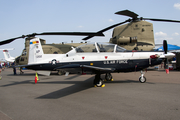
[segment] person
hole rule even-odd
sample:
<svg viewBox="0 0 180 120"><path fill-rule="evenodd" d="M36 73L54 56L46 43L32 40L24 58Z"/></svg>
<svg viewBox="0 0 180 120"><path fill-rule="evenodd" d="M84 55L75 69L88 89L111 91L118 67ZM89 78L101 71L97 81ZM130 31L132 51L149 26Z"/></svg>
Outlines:
<svg viewBox="0 0 180 120"><path fill-rule="evenodd" d="M25 73L22 71L22 67L20 67L20 74L21 74Z"/></svg>
<svg viewBox="0 0 180 120"><path fill-rule="evenodd" d="M0 61L0 73L1 75L2 66Z"/></svg>
<svg viewBox="0 0 180 120"><path fill-rule="evenodd" d="M12 63L13 71L14 75L16 75L16 71L15 62Z"/></svg>
<svg viewBox="0 0 180 120"><path fill-rule="evenodd" d="M0 73L1 75L2 66L1 65L1 61L0 63ZM1 81L2 77L0 74L0 79Z"/></svg>

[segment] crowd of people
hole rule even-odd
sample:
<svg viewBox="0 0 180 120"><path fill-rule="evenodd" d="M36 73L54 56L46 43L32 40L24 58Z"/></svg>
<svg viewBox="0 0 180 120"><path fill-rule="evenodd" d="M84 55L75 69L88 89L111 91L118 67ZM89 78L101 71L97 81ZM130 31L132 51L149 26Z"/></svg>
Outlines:
<svg viewBox="0 0 180 120"><path fill-rule="evenodd" d="M15 62L11 63L7 62L3 62L2 64L0 61L0 74L2 70L3 72L5 69L6 68L12 67L13 68L13 72L15 76L17 74L16 71ZM20 74L23 74L24 72L23 73L22 68L20 68Z"/></svg>

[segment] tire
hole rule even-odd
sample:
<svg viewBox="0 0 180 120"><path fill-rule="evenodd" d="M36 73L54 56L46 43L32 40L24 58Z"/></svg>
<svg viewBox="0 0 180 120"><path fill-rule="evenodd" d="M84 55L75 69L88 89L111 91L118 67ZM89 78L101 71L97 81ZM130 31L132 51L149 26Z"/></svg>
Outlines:
<svg viewBox="0 0 180 120"><path fill-rule="evenodd" d="M102 79L98 81L94 80L94 85L98 87L101 87L104 83L104 81Z"/></svg>
<svg viewBox="0 0 180 120"><path fill-rule="evenodd" d="M139 79L140 84L141 83L145 83L146 81L146 77L142 76L144 77L140 76Z"/></svg>
<svg viewBox="0 0 180 120"><path fill-rule="evenodd" d="M105 80L110 81L112 80L112 76L111 73L106 73L105 78Z"/></svg>
<svg viewBox="0 0 180 120"><path fill-rule="evenodd" d="M60 70L56 73L59 75L64 75L65 73L65 72Z"/></svg>

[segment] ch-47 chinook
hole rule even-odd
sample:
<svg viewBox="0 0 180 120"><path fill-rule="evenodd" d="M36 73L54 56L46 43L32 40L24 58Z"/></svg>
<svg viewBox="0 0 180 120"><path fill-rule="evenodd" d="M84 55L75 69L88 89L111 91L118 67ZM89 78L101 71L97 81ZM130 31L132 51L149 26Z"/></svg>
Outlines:
<svg viewBox="0 0 180 120"><path fill-rule="evenodd" d="M65 54L44 54L42 48L39 38L34 38L30 40L30 44L29 55L28 65L23 65L19 67L25 67L29 69L35 70L40 74L49 75L51 71L56 70L62 69L66 71L66 74L70 73L68 72L78 73L76 72L84 74L86 73L95 74L94 85L99 87L104 86L104 81L100 78L101 74L103 74L107 73L106 78L112 77L113 76L109 73L120 72L126 72L139 71L144 69L150 66L161 64L165 59L166 63L166 69L168 69L168 63L167 59L171 58L175 55L172 53L167 53L167 43L168 42L164 41L164 48L165 52L143 52L127 51L123 48L115 44L105 43L87 43L73 49ZM141 76L139 77L139 81L142 83L146 82L146 78L144 76L143 72L141 72Z"/></svg>
<svg viewBox="0 0 180 120"><path fill-rule="evenodd" d="M103 29L97 32L97 34L101 34L106 31L110 29L114 28L113 32L112 37L109 42L112 43L117 44L122 47L128 50L135 50L148 51L152 50L155 46L154 39L153 28L153 24L143 20L161 21L164 22L173 22L180 23L180 21L174 20L161 19L141 18L143 17L138 18L138 14L135 13L128 10L124 10L122 11L116 12L115 14L128 16L132 18L124 21L125 22L118 23L116 24ZM56 44L46 44L45 41L46 40L40 39L41 41L43 50L45 54L52 54L54 53L59 54L63 54L71 50L71 46L76 47L84 43L76 43ZM25 35L27 36L25 40L25 49L23 50L21 55L17 58L16 59L16 63L20 65L27 64L28 62L28 55L29 43L30 39L36 35L63 35L61 34L57 34L57 32L53 32L55 33L45 33L30 35ZM91 38L91 37L98 36L96 35L92 33L93 34L88 34L90 35L82 40L87 40ZM126 24L124 24L128 22L130 23ZM70 34L66 34L64 35L68 35Z"/></svg>
<svg viewBox="0 0 180 120"><path fill-rule="evenodd" d="M103 29L97 32L98 33L102 33L110 29L114 28L113 30L112 37L109 42L112 43L117 44L122 47L128 50L133 50L148 51L152 50L155 46L153 28L153 24L149 22L145 21L146 20L156 21L165 22L169 22L180 23L180 21L175 20L161 19L148 18L138 17L139 15L131 11L127 10L124 10L117 12L114 14L121 15L132 17L124 21L113 25ZM82 40L86 40L93 37L94 36L89 36L85 38ZM125 24L126 23L128 24Z"/></svg>

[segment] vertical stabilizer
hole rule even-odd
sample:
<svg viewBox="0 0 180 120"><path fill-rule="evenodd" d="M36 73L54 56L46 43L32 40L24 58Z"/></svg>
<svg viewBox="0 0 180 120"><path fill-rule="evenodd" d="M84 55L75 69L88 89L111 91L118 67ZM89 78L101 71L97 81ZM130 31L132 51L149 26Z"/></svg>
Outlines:
<svg viewBox="0 0 180 120"><path fill-rule="evenodd" d="M3 52L5 59L10 59L11 57L8 51L9 50L3 50Z"/></svg>
<svg viewBox="0 0 180 120"><path fill-rule="evenodd" d="M34 64L39 62L43 60L43 55L44 55L40 41L40 39L38 38L34 38L30 40L29 51L29 57L28 64Z"/></svg>
<svg viewBox="0 0 180 120"><path fill-rule="evenodd" d="M8 50L4 49L3 52L4 56L6 61L10 62L14 62L15 58L10 56L10 52L9 54Z"/></svg>

